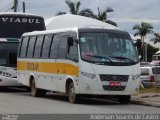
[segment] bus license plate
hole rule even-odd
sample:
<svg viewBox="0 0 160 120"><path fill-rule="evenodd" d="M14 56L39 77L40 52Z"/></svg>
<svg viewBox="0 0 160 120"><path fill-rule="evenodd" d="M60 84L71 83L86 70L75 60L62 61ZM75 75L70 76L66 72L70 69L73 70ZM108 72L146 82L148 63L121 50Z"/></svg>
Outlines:
<svg viewBox="0 0 160 120"><path fill-rule="evenodd" d="M121 82L109 82L109 86L121 86Z"/></svg>

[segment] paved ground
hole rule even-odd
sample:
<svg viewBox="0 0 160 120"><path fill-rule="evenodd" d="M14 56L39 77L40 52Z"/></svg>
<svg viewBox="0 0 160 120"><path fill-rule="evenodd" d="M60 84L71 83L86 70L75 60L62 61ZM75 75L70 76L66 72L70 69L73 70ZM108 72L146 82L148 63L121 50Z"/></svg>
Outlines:
<svg viewBox="0 0 160 120"><path fill-rule="evenodd" d="M135 96L132 96L132 101L131 102L135 104L137 104L149 106L159 107L160 109L160 93L142 93L144 94L139 94Z"/></svg>
<svg viewBox="0 0 160 120"><path fill-rule="evenodd" d="M20 90L5 90L0 92L0 113L13 113L17 114L21 113L30 114L56 114L88 114L99 113L104 114L115 113L119 113L128 114L126 113L135 114L146 114L144 113L150 114L155 113L153 114L158 114L160 113L160 109L155 107L138 105L134 104L123 105L118 103L118 102L111 101L100 99L82 99L80 104L72 104L68 102L68 98L66 97L57 95L49 94L44 98L37 98L31 97L30 93L25 92Z"/></svg>

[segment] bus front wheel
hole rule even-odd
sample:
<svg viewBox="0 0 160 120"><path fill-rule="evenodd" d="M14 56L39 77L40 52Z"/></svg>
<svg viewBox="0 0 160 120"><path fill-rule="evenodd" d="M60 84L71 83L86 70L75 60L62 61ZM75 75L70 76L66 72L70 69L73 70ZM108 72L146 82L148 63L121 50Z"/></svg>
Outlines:
<svg viewBox="0 0 160 120"><path fill-rule="evenodd" d="M35 80L32 80L31 83L31 93L33 97L44 97L46 95L46 91L44 90L38 89L35 84Z"/></svg>
<svg viewBox="0 0 160 120"><path fill-rule="evenodd" d="M79 98L77 94L76 95L75 90L73 82L69 85L69 94L68 92L69 102L72 103L78 103Z"/></svg>

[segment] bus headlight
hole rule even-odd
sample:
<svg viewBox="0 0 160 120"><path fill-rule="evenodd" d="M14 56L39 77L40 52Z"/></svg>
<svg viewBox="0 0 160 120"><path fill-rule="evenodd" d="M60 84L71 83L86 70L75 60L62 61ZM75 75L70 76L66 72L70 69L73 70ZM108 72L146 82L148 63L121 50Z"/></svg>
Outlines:
<svg viewBox="0 0 160 120"><path fill-rule="evenodd" d="M94 79L96 78L96 75L91 73L81 72L81 76L82 75L89 78Z"/></svg>
<svg viewBox="0 0 160 120"><path fill-rule="evenodd" d="M138 75L132 75L132 80L136 80L140 78L140 74L136 74Z"/></svg>
<svg viewBox="0 0 160 120"><path fill-rule="evenodd" d="M5 75L6 77L10 77L12 75L10 73L6 73Z"/></svg>

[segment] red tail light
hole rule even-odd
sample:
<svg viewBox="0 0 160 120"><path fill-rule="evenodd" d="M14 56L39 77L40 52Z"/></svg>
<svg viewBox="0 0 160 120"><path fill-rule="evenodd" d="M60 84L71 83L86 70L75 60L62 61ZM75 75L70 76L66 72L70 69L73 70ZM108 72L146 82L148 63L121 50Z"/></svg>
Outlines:
<svg viewBox="0 0 160 120"><path fill-rule="evenodd" d="M155 82L155 78L153 74L151 77L150 75L150 82Z"/></svg>

